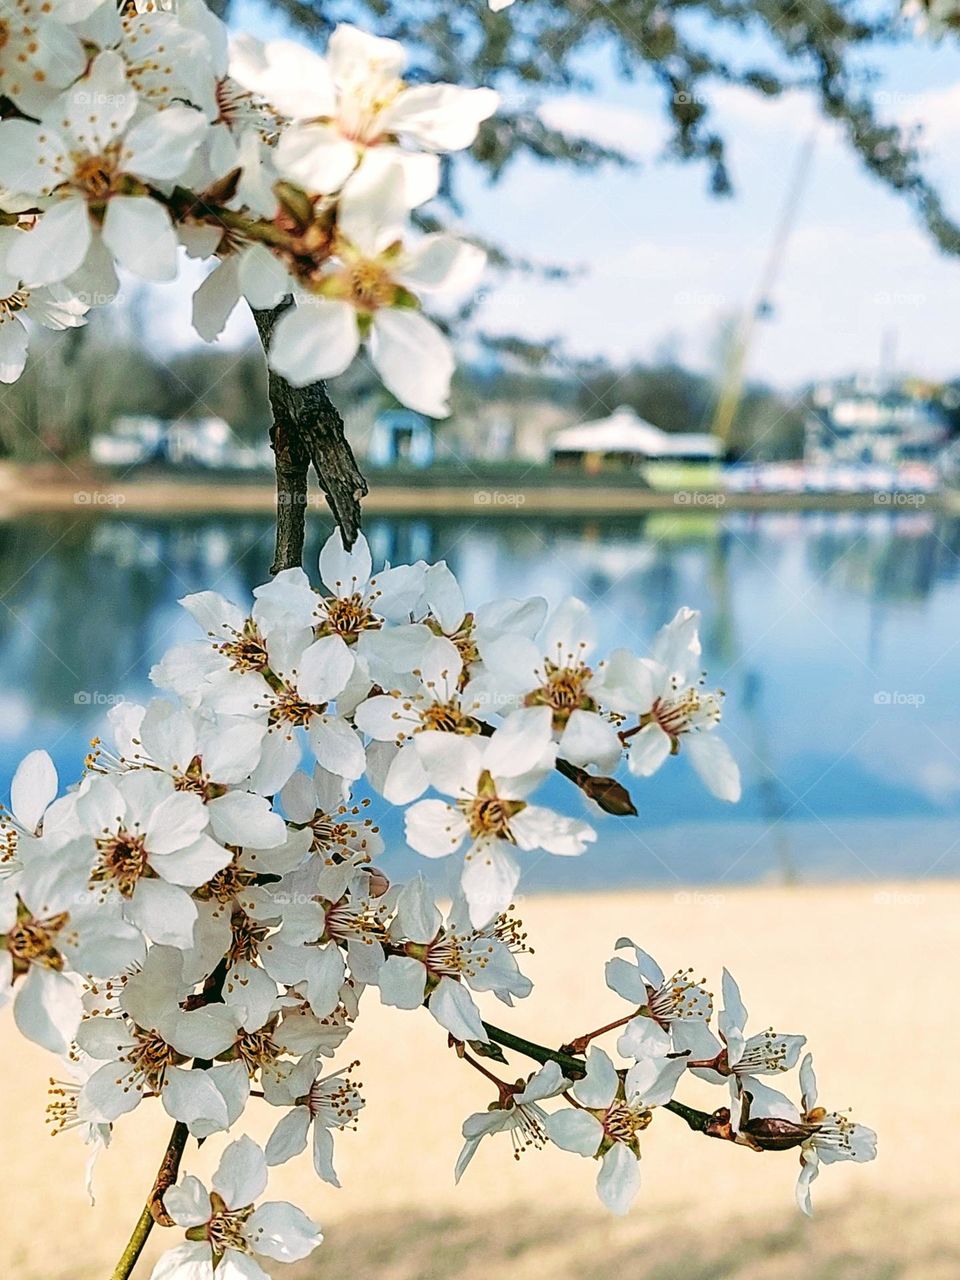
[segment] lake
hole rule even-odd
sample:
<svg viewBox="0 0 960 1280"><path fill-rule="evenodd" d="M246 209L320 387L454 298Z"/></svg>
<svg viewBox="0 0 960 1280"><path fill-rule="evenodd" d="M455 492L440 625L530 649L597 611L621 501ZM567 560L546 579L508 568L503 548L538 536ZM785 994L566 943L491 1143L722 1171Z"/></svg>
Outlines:
<svg viewBox="0 0 960 1280"><path fill-rule="evenodd" d="M602 645L642 647L682 603L701 608L707 682L728 692L724 729L744 773L744 798L738 806L726 806L705 793L682 754L651 780L628 780L641 817L601 820L597 845L577 860L527 855L524 888L572 889L616 885L718 886L742 881L945 876L960 873L960 521L915 509L852 514L697 513L585 522L466 516L454 519L370 519L367 530L377 562L447 559L474 605L498 594L543 594L553 603L572 592L590 603ZM0 792L7 794L11 771L27 749L47 747L67 780L75 778L90 737L103 730L106 713L115 700L149 696L148 668L168 645L196 633L176 599L209 586L240 600L265 577L272 549L272 521L260 517L168 519L41 516L0 525ZM445 871L404 849L400 823L385 823L390 848L383 864L400 876L416 866L443 877ZM557 777L547 789L546 799L578 813L580 795ZM311 563L327 530L314 516Z"/></svg>

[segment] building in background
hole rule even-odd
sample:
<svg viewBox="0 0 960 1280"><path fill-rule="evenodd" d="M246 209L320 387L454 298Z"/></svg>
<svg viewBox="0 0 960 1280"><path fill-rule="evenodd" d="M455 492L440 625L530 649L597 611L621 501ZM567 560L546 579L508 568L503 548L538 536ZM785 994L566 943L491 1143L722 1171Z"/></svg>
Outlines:
<svg viewBox="0 0 960 1280"><path fill-rule="evenodd" d="M805 463L814 466L869 466L896 467L912 463L932 463L951 437L947 406L931 385L913 381L891 382L887 380L857 378L818 386L814 389L805 425Z"/></svg>
<svg viewBox="0 0 960 1280"><path fill-rule="evenodd" d="M126 415L115 419L109 432L93 434L90 443L90 458L98 466L127 468L150 464L166 465L186 470L191 469L252 471L273 469L273 455L268 439L255 446L242 443L226 421L216 416L193 419L168 420L146 415Z"/></svg>
<svg viewBox="0 0 960 1280"><path fill-rule="evenodd" d="M429 467L433 463L435 455L433 428L430 419L409 409L396 409L383 412L376 417L366 447L366 459L373 467L391 467L395 466L419 468Z"/></svg>
<svg viewBox="0 0 960 1280"><path fill-rule="evenodd" d="M688 485L704 488L718 486L721 475L722 448L720 441L710 434L697 432L666 432L641 418L630 407L619 407L610 417L564 428L554 436L551 447L551 459L558 465L577 468L592 473L613 469L638 472L654 489L677 489Z"/></svg>

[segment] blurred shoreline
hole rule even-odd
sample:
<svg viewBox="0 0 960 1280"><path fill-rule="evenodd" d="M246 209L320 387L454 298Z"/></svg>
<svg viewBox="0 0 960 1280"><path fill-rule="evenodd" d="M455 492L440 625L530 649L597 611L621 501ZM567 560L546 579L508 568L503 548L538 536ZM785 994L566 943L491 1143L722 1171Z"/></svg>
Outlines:
<svg viewBox="0 0 960 1280"><path fill-rule="evenodd" d="M960 511L960 495L948 491L925 494L886 492L723 492L711 487L653 491L616 473L593 475L517 465L507 468L467 464L457 467L437 467L430 470L367 472L370 493L362 503L367 514L473 514L491 518L557 514L596 516L669 511L682 516L709 516L724 511L860 511L893 512L904 510ZM114 475L91 468L88 463L48 463L32 465L1 462L0 467L0 520L32 513L73 511L78 514L113 515L272 512L276 499L272 477L231 472L175 474L160 470ZM315 490L308 495L307 506L326 509L323 494Z"/></svg>

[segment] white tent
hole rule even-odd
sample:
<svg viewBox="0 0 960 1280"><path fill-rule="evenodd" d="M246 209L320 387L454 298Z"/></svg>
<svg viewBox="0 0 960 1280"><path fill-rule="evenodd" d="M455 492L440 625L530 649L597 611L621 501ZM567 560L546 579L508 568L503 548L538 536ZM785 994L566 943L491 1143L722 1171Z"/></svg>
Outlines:
<svg viewBox="0 0 960 1280"><path fill-rule="evenodd" d="M608 418L564 428L554 438L551 446L553 454L631 454L650 459L673 458L718 458L721 452L720 441L707 433L678 433L666 432L642 419L630 407L620 407Z"/></svg>

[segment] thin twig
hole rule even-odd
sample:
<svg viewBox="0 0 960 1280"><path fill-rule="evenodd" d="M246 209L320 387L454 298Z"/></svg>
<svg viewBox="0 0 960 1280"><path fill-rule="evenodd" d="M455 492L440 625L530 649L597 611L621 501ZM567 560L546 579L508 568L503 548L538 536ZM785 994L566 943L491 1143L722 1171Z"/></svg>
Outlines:
<svg viewBox="0 0 960 1280"><path fill-rule="evenodd" d="M573 1080L581 1079L586 1073L586 1065L582 1060L562 1050L553 1050L490 1024L484 1021L483 1026L491 1039L505 1048L514 1050L542 1064L553 1061L561 1067L565 1076ZM682 1118L692 1130L714 1137L723 1137L729 1141L732 1136L727 1125L722 1133L716 1118L720 1113L708 1113L688 1106L675 1099L665 1104L663 1108Z"/></svg>
<svg viewBox="0 0 960 1280"><path fill-rule="evenodd" d="M277 483L277 541L273 573L302 564L308 469L311 462L347 548L354 544L361 525L361 501L368 489L345 435L343 420L320 381L294 388L282 375L269 371L269 395L273 418L271 441L276 459ZM289 298L273 309L252 311L265 353L269 348L277 320L292 304Z"/></svg>
<svg viewBox="0 0 960 1280"><path fill-rule="evenodd" d="M110 1280L128 1280L140 1256L155 1223L169 1225L162 1202L163 1193L176 1182L181 1161L189 1134L186 1124L177 1121L172 1131L152 1189L123 1253L112 1273Z"/></svg>

